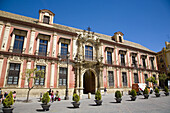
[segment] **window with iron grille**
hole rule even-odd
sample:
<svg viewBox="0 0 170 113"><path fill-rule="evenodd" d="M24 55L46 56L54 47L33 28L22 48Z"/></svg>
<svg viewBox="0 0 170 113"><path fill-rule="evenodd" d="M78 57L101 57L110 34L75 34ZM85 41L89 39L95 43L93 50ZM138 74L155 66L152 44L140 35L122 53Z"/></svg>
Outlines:
<svg viewBox="0 0 170 113"><path fill-rule="evenodd" d="M67 54L68 50L68 44L61 43L61 57L65 59L66 59Z"/></svg>
<svg viewBox="0 0 170 113"><path fill-rule="evenodd" d="M143 68L146 68L146 65L145 58L142 58L143 66Z"/></svg>
<svg viewBox="0 0 170 113"><path fill-rule="evenodd" d="M10 67L8 77L7 84L12 85L17 85L18 83L20 71L20 64L10 63Z"/></svg>
<svg viewBox="0 0 170 113"><path fill-rule="evenodd" d="M134 83L139 83L138 74L136 73L134 73Z"/></svg>
<svg viewBox="0 0 170 113"><path fill-rule="evenodd" d="M38 55L41 56L46 56L47 54L47 49L48 45L47 47L48 43L48 40L46 40L40 39L39 48L39 50Z"/></svg>
<svg viewBox="0 0 170 113"><path fill-rule="evenodd" d="M13 48L13 52L16 53L22 53L24 40L24 36L21 36L15 35L15 39Z"/></svg>
<svg viewBox="0 0 170 113"><path fill-rule="evenodd" d="M45 79L45 74L46 66L42 66L38 65L35 67L37 67L37 71L42 70L44 72L42 76L38 75L36 75L37 79L35 81L35 85L44 85Z"/></svg>
<svg viewBox="0 0 170 113"><path fill-rule="evenodd" d="M108 71L108 76L109 82L109 86L114 86L114 78L113 71Z"/></svg>
<svg viewBox="0 0 170 113"><path fill-rule="evenodd" d="M85 46L85 59L88 60L93 60L93 47L89 46Z"/></svg>
<svg viewBox="0 0 170 113"><path fill-rule="evenodd" d="M153 59L151 59L151 67L154 71L154 66Z"/></svg>
<svg viewBox="0 0 170 113"><path fill-rule="evenodd" d="M50 17L48 16L44 16L43 21L43 23L49 24Z"/></svg>
<svg viewBox="0 0 170 113"><path fill-rule="evenodd" d="M107 62L108 64L112 64L112 52L107 51Z"/></svg>
<svg viewBox="0 0 170 113"><path fill-rule="evenodd" d="M66 76L67 72L67 68L60 67L59 72L59 86L66 86L66 78L67 74Z"/></svg>
<svg viewBox="0 0 170 113"><path fill-rule="evenodd" d="M135 56L132 56L132 63L134 67L138 66L136 65L136 61Z"/></svg>
<svg viewBox="0 0 170 113"><path fill-rule="evenodd" d="M122 78L123 86L127 86L127 77L126 72L122 72Z"/></svg>
<svg viewBox="0 0 170 113"><path fill-rule="evenodd" d="M149 84L148 80L147 82L148 76L147 74L144 74L145 80L145 82L148 86Z"/></svg>
<svg viewBox="0 0 170 113"><path fill-rule="evenodd" d="M124 54L120 54L121 58L121 65L124 66L125 66L125 55Z"/></svg>

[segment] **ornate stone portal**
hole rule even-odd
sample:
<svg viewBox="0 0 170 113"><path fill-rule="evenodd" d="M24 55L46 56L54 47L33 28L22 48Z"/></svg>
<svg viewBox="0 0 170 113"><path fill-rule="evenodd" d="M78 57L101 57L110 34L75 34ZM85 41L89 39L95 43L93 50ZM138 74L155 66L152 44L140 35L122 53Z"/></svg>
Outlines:
<svg viewBox="0 0 170 113"><path fill-rule="evenodd" d="M104 87L103 86L103 58L102 54L101 45L99 41L99 37L95 36L92 32L88 31L89 32L84 31L83 33L79 33L79 35L77 39L77 50L75 66L74 65L75 70L76 80L75 86L77 91L78 94L79 92L80 97L85 93L95 93L97 89L101 90L103 92ZM85 55L86 55L86 46L88 46L92 47L92 59L89 60Z"/></svg>

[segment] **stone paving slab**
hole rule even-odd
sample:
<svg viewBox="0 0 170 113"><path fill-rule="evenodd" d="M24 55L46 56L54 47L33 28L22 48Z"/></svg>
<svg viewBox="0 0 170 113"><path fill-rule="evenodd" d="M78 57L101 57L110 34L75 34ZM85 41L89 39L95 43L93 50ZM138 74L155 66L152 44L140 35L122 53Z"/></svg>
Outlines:
<svg viewBox="0 0 170 113"><path fill-rule="evenodd" d="M70 96L70 100L64 100L58 101L51 103L51 106L49 111L42 111L41 105L41 102L38 102L38 98L31 98L32 102L28 103L24 103L20 101L15 102L14 105L15 108L13 113L37 113L41 112L48 113L170 113L170 96L164 96L163 92L161 92L161 97L157 98L156 98L154 94L151 94L149 98L150 99L144 99L144 97L142 95L138 96L136 101L130 101L130 96L126 94L122 97L122 103L116 103L115 99L114 94L108 94L104 96L102 96L103 104L100 106L96 106L94 100L94 95L92 95L91 99L87 99L87 95L84 95L80 102L81 102L80 107L75 109L71 103L72 101ZM2 105L1 103L0 112L1 113L2 113ZM17 100L22 100L25 98L20 98Z"/></svg>

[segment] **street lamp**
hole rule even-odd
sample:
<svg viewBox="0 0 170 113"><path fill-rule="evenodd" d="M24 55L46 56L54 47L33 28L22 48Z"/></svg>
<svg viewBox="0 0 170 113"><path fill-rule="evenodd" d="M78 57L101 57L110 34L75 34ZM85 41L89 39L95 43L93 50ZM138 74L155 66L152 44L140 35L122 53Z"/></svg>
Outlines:
<svg viewBox="0 0 170 113"><path fill-rule="evenodd" d="M65 100L69 100L68 93L68 66L70 54L67 50L66 60L68 61L66 61L67 65L66 74L66 87ZM62 59L62 58L59 54L58 57L60 62Z"/></svg>

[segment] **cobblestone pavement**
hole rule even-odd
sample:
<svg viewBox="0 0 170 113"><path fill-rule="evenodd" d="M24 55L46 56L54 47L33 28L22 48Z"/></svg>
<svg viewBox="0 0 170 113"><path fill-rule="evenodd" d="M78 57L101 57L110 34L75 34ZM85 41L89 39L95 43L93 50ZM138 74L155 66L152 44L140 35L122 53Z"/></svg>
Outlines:
<svg viewBox="0 0 170 113"><path fill-rule="evenodd" d="M170 113L170 96L164 96L163 92L161 92L161 96L157 98L155 97L154 93L149 96L149 99L144 99L144 97L142 95L138 96L136 101L130 101L130 96L126 94L122 97L122 103L116 103L115 99L113 94L108 94L104 96L102 96L103 104L100 106L96 106L95 102L94 101L94 95L92 95L91 99L87 99L87 95L84 95L80 102L81 102L80 107L75 109L71 103L72 101L70 96L70 100L66 100L56 101L52 103L49 111L44 111L43 112L40 104L42 103L37 101L39 100L36 98L31 98L32 102L28 103L25 103L18 100L22 100L25 98L19 98L14 104L15 109L14 109L13 113L36 113L40 112L55 113L114 113L112 112L117 113ZM2 113L2 103L0 106L0 113Z"/></svg>

